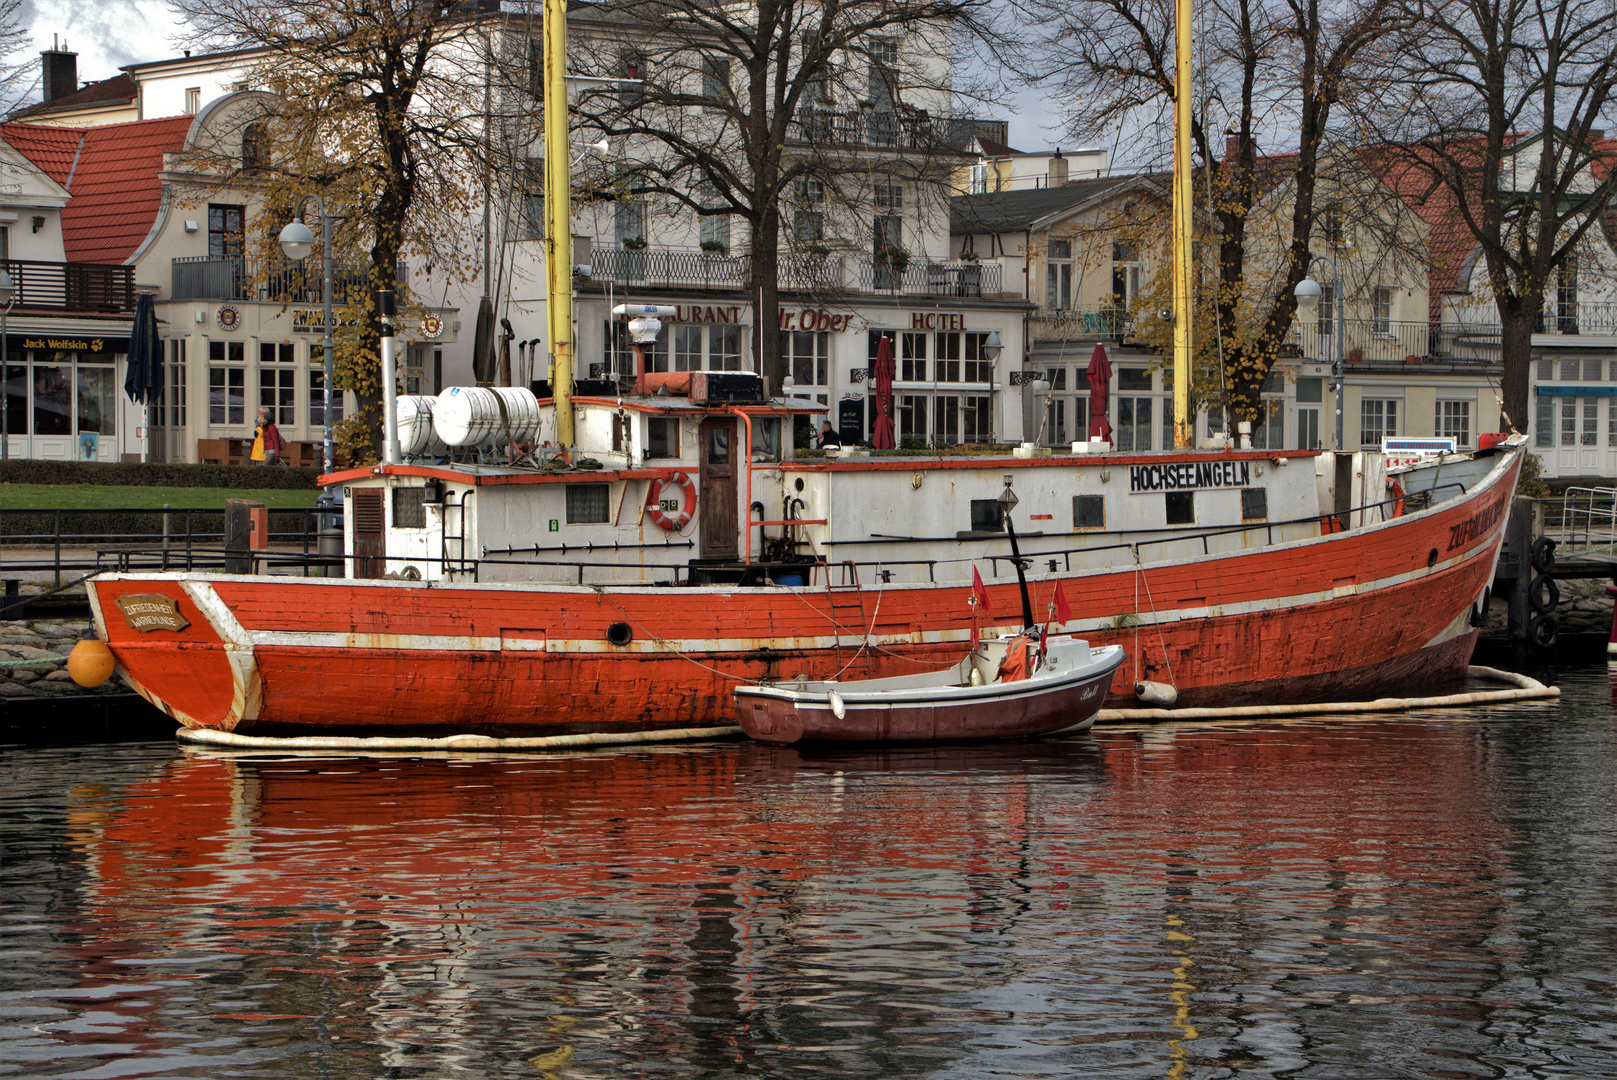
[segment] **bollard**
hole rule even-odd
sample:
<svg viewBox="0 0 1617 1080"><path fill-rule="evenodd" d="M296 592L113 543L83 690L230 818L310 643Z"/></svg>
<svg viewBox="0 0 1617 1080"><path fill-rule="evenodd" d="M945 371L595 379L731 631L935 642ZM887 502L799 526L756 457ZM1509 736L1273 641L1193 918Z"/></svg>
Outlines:
<svg viewBox="0 0 1617 1080"><path fill-rule="evenodd" d="M253 518L252 513L254 508L263 509L264 504L242 499L228 499L226 503L224 543L225 551L225 573L246 574L252 572L253 559L249 553L252 549Z"/></svg>

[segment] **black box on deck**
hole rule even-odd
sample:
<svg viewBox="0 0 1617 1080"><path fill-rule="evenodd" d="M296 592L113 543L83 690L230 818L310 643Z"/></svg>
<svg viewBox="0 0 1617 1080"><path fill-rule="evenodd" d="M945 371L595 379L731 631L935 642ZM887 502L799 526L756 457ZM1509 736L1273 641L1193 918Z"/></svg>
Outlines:
<svg viewBox="0 0 1617 1080"><path fill-rule="evenodd" d="M761 403L764 399L762 377L755 372L693 372L691 378L690 399L693 404Z"/></svg>

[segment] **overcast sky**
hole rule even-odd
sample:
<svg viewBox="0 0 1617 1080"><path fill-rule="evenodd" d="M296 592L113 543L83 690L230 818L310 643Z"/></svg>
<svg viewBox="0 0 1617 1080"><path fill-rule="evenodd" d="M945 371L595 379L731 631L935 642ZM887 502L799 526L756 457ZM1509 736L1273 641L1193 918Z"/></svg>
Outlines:
<svg viewBox="0 0 1617 1080"><path fill-rule="evenodd" d="M34 38L34 53L51 48L54 34L65 40L65 47L78 53L77 69L81 83L115 76L123 65L178 56L183 48L176 42L183 29L165 0L22 0L23 24L30 27ZM985 107L980 111L989 118L1010 120L1010 144L1019 149L1032 151L1050 148L1057 138L1044 127L1048 119L1038 93L1025 93L1006 102L1003 113Z"/></svg>

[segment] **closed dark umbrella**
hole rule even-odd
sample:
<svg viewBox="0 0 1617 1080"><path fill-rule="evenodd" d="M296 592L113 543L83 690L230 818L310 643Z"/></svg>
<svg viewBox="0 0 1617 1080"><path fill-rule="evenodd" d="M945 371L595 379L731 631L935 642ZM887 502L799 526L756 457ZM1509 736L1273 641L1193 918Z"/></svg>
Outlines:
<svg viewBox="0 0 1617 1080"><path fill-rule="evenodd" d="M126 371L125 390L132 401L139 404L154 405L160 400L164 389L164 374L153 300L149 293L143 293L138 297L131 332L130 343L126 358Z"/></svg>
<svg viewBox="0 0 1617 1080"><path fill-rule="evenodd" d="M1112 372L1108 357L1103 345L1097 343L1085 373L1091 390L1089 434L1090 438L1100 438L1109 442L1112 438L1113 430L1108 418L1109 408L1109 386Z"/></svg>
<svg viewBox="0 0 1617 1080"><path fill-rule="evenodd" d="M893 397L892 390L895 374L895 365L890 337L884 335L880 339L874 372L876 414L873 425L872 446L877 449L894 449L896 445L892 408Z"/></svg>
<svg viewBox="0 0 1617 1080"><path fill-rule="evenodd" d="M480 302L475 329L473 357L474 379L479 384L485 385L493 381L496 366L494 332L494 312L491 299L485 295Z"/></svg>

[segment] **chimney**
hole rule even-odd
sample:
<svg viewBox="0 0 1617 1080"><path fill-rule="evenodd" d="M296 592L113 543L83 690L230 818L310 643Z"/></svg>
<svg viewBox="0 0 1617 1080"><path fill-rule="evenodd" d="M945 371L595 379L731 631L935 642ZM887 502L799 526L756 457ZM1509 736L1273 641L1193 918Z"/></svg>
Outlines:
<svg viewBox="0 0 1617 1080"><path fill-rule="evenodd" d="M1052 188L1066 184L1068 180L1068 163L1058 147L1049 162L1048 171L1048 186Z"/></svg>
<svg viewBox="0 0 1617 1080"><path fill-rule="evenodd" d="M76 53L52 46L53 50L42 51L42 72L43 102L48 103L73 93L78 89L76 66Z"/></svg>
<svg viewBox="0 0 1617 1080"><path fill-rule="evenodd" d="M1225 155L1225 159L1233 159L1239 154L1239 136L1235 134L1226 132Z"/></svg>

